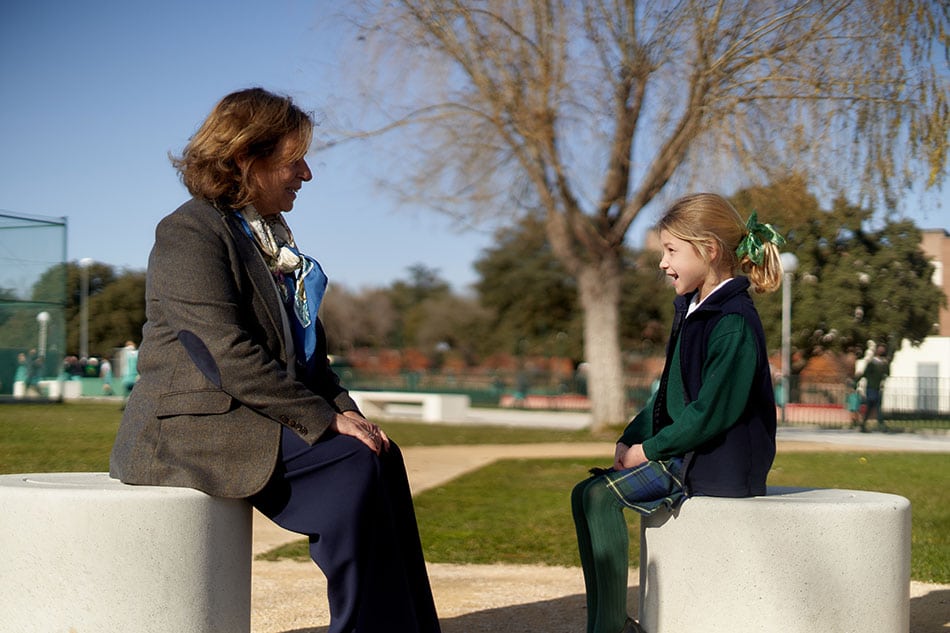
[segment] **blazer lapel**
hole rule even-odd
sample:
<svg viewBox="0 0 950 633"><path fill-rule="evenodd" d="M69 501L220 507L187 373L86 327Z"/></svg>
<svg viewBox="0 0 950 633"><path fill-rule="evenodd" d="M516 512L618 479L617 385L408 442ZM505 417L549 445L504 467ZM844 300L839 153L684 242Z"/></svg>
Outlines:
<svg viewBox="0 0 950 633"><path fill-rule="evenodd" d="M271 325L282 344L288 372L293 378L296 373L295 349L291 327L286 312L280 302L277 285L256 244L245 232L235 212L221 214L226 226L231 235L244 263L259 300L263 302L271 321Z"/></svg>

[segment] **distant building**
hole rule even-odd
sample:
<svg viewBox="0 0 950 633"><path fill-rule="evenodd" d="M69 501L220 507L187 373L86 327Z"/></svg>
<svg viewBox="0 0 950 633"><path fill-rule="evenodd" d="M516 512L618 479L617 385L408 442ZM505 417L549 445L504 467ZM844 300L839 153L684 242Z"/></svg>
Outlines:
<svg viewBox="0 0 950 633"><path fill-rule="evenodd" d="M931 260L934 266L933 283L942 289L945 297L950 301L950 233L944 229L929 229L922 231L921 249ZM950 302L940 309L935 335L939 336L950 336Z"/></svg>
<svg viewBox="0 0 950 633"><path fill-rule="evenodd" d="M916 348L906 340L902 341L900 350L895 350L890 369L890 377L886 382L883 405L884 411L913 411L945 414L950 412L950 306L945 304L940 309L933 335L927 337ZM942 290L945 297L950 301L950 235L946 229L922 229L921 249L934 265L932 281Z"/></svg>

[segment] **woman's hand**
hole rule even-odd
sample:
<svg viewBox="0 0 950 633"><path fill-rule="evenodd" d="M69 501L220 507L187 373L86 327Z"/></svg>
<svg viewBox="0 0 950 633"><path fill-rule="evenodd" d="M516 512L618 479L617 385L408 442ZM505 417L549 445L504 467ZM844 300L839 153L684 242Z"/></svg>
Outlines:
<svg viewBox="0 0 950 633"><path fill-rule="evenodd" d="M641 444L636 444L630 447L618 442L615 449L614 462L613 468L616 470L621 470L635 467L648 461Z"/></svg>
<svg viewBox="0 0 950 633"><path fill-rule="evenodd" d="M361 415L354 411L347 411L337 415L330 428L338 433L355 437L365 444L378 455L383 450L389 450L389 439L379 426L368 421Z"/></svg>

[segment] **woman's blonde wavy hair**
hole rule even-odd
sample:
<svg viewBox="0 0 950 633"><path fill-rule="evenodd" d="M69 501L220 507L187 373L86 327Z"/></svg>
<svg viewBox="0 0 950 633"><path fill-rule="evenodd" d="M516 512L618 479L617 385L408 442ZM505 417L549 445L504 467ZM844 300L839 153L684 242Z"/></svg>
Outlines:
<svg viewBox="0 0 950 633"><path fill-rule="evenodd" d="M231 93L219 101L186 146L180 157L170 156L172 164L176 168L183 183L193 196L205 199L221 209L244 207L254 199L256 193L254 181L250 176L256 163L273 157L281 140L288 136L296 141L292 161L300 159L309 151L313 130L313 121L310 115L297 107L289 97L274 94L263 89L255 87Z"/></svg>
<svg viewBox="0 0 950 633"><path fill-rule="evenodd" d="M721 264L734 274L741 272L747 276L754 291L758 293L772 292L781 285L782 269L778 246L765 242L762 265L756 265L747 255L739 259L736 252L742 239L748 235L748 230L740 215L729 202L717 194L698 193L678 199L655 226L657 232L665 230L675 237L690 243L707 263L712 263L710 245L715 242L721 253Z"/></svg>

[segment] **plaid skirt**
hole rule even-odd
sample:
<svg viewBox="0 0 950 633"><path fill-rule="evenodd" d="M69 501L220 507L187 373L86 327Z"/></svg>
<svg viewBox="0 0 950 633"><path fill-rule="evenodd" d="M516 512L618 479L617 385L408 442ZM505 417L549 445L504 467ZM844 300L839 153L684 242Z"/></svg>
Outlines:
<svg viewBox="0 0 950 633"><path fill-rule="evenodd" d="M607 487L614 492L621 503L632 510L643 515L651 515L663 506L672 511L685 497L682 478L683 459L678 457L662 461L648 461L636 467L619 471L611 470L599 470L595 475L604 477Z"/></svg>

